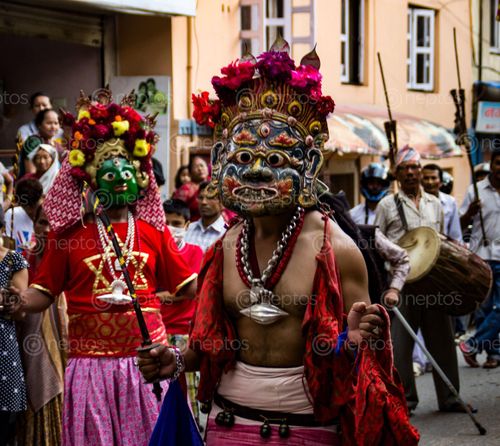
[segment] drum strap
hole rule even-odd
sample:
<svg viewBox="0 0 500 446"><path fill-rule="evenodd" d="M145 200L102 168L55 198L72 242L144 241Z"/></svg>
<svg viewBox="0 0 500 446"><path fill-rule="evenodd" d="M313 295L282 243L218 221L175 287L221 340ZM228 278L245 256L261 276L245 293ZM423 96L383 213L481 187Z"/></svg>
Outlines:
<svg viewBox="0 0 500 446"><path fill-rule="evenodd" d="M394 195L394 199L398 213L400 217L405 233L408 232L408 226L406 216L404 212L403 205L403 204L397 193Z"/></svg>

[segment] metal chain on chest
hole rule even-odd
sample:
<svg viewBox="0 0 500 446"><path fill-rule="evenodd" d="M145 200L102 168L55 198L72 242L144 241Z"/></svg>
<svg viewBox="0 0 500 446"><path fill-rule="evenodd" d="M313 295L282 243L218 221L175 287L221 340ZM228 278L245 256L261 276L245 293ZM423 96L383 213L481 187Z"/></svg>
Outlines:
<svg viewBox="0 0 500 446"><path fill-rule="evenodd" d="M262 273L261 278L254 278L250 265L249 258L249 235L250 223L249 219L245 219L243 223L240 249L242 268L250 284L263 286L274 271L285 249L290 238L293 234L304 212L304 208L298 207L291 220L282 234L281 238L278 242L276 247L266 267Z"/></svg>
<svg viewBox="0 0 500 446"><path fill-rule="evenodd" d="M104 257L111 275L114 280L120 280L123 276L123 272L119 278L115 273L119 266L119 264L115 262L114 266L111 260L111 253L113 250L112 242L109 238L103 223L98 218L97 225L99 237L104 253ZM125 269L129 265L134 246L135 236L135 221L131 212L128 212L128 221L127 234L124 246L126 252Z"/></svg>

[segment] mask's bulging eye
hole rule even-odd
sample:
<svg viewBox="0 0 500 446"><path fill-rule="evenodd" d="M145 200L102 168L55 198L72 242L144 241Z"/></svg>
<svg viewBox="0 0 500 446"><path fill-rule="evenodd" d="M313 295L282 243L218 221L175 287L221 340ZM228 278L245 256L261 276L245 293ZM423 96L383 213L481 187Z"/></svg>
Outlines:
<svg viewBox="0 0 500 446"><path fill-rule="evenodd" d="M285 162L286 160L284 156L278 153L271 153L267 158L267 160L270 166L274 167L278 167L282 166Z"/></svg>
<svg viewBox="0 0 500 446"><path fill-rule="evenodd" d="M253 157L252 156L249 151L242 151L238 153L235 156L236 161L241 164L247 164L251 162Z"/></svg>
<svg viewBox="0 0 500 446"><path fill-rule="evenodd" d="M133 176L131 172L129 171L125 171L121 173L123 174L121 175L124 180L128 180L132 179Z"/></svg>
<svg viewBox="0 0 500 446"><path fill-rule="evenodd" d="M106 181L110 182L115 180L115 174L111 172L108 172L104 174L102 178Z"/></svg>

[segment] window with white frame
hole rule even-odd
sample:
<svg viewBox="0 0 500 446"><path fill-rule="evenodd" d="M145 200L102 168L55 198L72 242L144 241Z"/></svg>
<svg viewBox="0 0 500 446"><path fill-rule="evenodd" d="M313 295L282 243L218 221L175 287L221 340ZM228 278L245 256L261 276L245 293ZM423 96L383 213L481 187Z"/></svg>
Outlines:
<svg viewBox="0 0 500 446"><path fill-rule="evenodd" d="M278 36L283 37L287 42L291 42L291 0L264 0L265 6L264 29L264 48L267 50L271 46Z"/></svg>
<svg viewBox="0 0 500 446"><path fill-rule="evenodd" d="M241 56L248 50L253 56L269 49L279 34L290 44L293 55L304 54L311 50L316 42L315 29L315 0L240 0L240 30Z"/></svg>
<svg viewBox="0 0 500 446"><path fill-rule="evenodd" d="M254 54L258 54L261 52L262 16L262 0L240 0L240 31L241 55L243 55L247 52Z"/></svg>
<svg viewBox="0 0 500 446"><path fill-rule="evenodd" d="M490 5L490 18L491 16L490 25L490 51L496 53L500 53L500 22L497 18L497 14L500 14L500 8L498 0L491 0Z"/></svg>
<svg viewBox="0 0 500 446"><path fill-rule="evenodd" d="M341 34L340 38L341 44L341 82L348 83L360 84L363 82L364 60L364 6L365 0L341 0Z"/></svg>
<svg viewBox="0 0 500 446"><path fill-rule="evenodd" d="M407 57L407 87L411 89L427 91L432 91L434 87L435 42L435 11L430 9L425 9L410 7L408 11Z"/></svg>

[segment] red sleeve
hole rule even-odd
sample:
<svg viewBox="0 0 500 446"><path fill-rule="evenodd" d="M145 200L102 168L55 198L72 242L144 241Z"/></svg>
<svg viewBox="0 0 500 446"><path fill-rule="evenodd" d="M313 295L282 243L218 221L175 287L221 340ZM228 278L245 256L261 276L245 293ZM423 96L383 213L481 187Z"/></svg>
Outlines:
<svg viewBox="0 0 500 446"><path fill-rule="evenodd" d="M42 260L38 267L34 278L30 286L39 290L49 295L54 298L63 292L66 284L66 280L69 276L68 271L68 252L67 239L55 235L55 233L50 232L48 236Z"/></svg>
<svg viewBox="0 0 500 446"><path fill-rule="evenodd" d="M174 240L171 236L169 231L165 230L160 236L161 240L159 244L159 260L157 266L157 271L158 289L167 290L172 293L177 293L183 287L192 280L196 278L197 274L188 266L180 253Z"/></svg>
<svg viewBox="0 0 500 446"><path fill-rule="evenodd" d="M199 273L201 266L203 258L203 250L199 246L190 244L186 244L185 260L194 272Z"/></svg>

